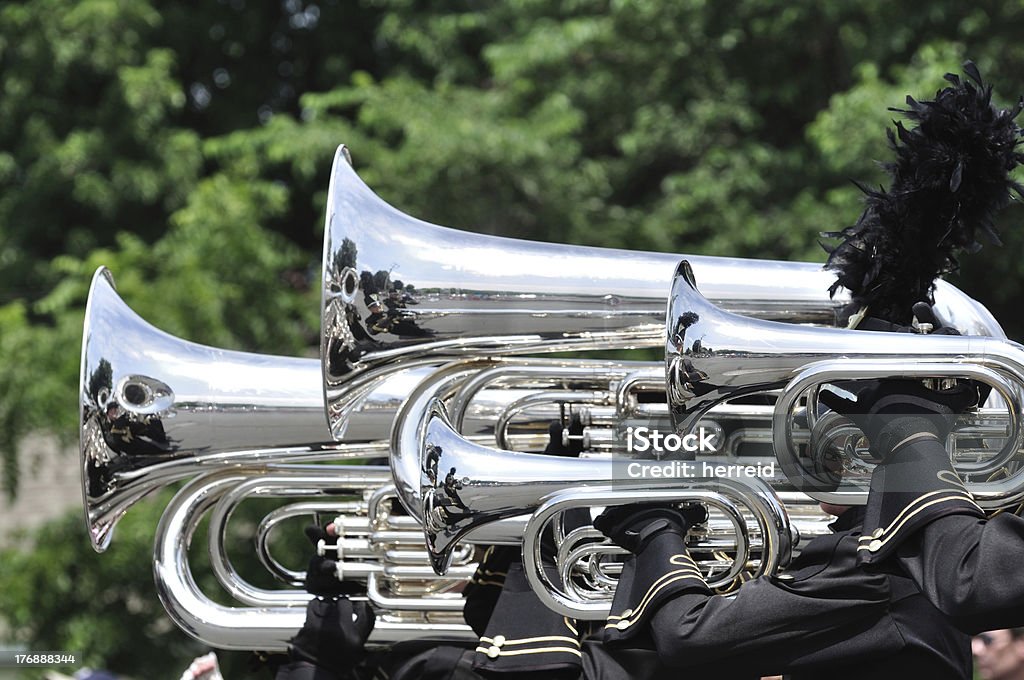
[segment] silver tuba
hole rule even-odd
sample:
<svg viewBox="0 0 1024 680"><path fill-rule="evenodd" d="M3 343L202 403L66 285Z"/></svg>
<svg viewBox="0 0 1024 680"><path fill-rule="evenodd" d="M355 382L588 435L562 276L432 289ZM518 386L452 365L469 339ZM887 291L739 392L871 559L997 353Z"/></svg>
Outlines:
<svg viewBox="0 0 1024 680"><path fill-rule="evenodd" d="M350 404L380 379L397 369L452 358L662 346L667 283L679 259L677 255L542 243L477 234L440 227L402 213L377 197L352 169L346 147L338 147L331 175L323 256L321 354L328 421L335 438L342 439L349 424ZM817 264L694 256L694 265L708 283L710 297L727 309L781 321L798 320L834 324L841 300L832 301L824 293L830 282ZM975 303L963 297L965 309Z"/></svg>
<svg viewBox="0 0 1024 680"><path fill-rule="evenodd" d="M398 211L374 194L353 170L347 149L342 145L336 152L330 181L323 258L321 356L327 417L333 436L342 441L351 425L352 404L392 372L412 366L437 365L453 360L556 352L663 346L668 285L679 261L679 255L542 243L469 233L430 224ZM707 296L720 309L769 321L835 326L845 298L826 294L833 277L817 264L689 255ZM999 325L984 307L948 283L939 282L935 296L939 315L968 334L1005 337ZM392 466L403 502L414 517L419 513L416 489L406 488L404 480L416 479L418 462L414 445L398 446L402 427L393 427Z"/></svg>
<svg viewBox="0 0 1024 680"><path fill-rule="evenodd" d="M502 519L531 514L523 530L524 570L534 590L549 607L563 615L583 619L605 619L611 604L613 586L598 594L565 589L576 580L576 560L582 556L592 558L604 552L612 556L623 552L608 546L598 532L584 528L579 545L563 531L556 531L557 569L562 575L561 584L545 577L539 538L549 523L566 510L642 502L661 501L703 503L730 522L735 543L730 547L735 556L727 569L709 579L711 587L727 586L739 576L752 558L751 532L760 537L755 575L770 574L788 563L792 548L789 518L779 498L760 480L730 480L684 479L674 484L657 486L633 481L620 469L626 461L541 456L489 449L469 442L454 430L442 403L436 398L430 401L418 428L421 434L419 449L421 515L426 542L435 570L442 574L448 570L455 545L474 530ZM744 514L752 518L750 530Z"/></svg>

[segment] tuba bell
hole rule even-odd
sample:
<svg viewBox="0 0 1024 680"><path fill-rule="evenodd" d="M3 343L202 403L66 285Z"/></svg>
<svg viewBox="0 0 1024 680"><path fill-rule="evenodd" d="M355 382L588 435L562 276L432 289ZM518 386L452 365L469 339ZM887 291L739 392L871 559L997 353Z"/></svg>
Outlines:
<svg viewBox="0 0 1024 680"><path fill-rule="evenodd" d="M110 271L101 267L94 273L88 298L83 333L80 378L80 450L86 525L94 549L101 553L109 545L116 522L138 499L169 484L218 467L268 463L387 457L386 439L399 405L420 376L396 373L352 409L350 434L345 442L335 442L326 426L318 360L255 354L219 349L185 341L155 328L132 311L117 294Z"/></svg>
<svg viewBox="0 0 1024 680"><path fill-rule="evenodd" d="M468 357L662 346L666 292L679 255L543 243L470 233L430 224L400 212L375 195L354 171L344 145L335 154L329 189L324 245L321 316L321 356L328 423L335 438L344 438L351 412L349 405L382 377L399 368ZM843 300L825 296L830 281L819 265L733 258L692 256L693 265L707 282L709 297L728 310L776 320L835 324ZM997 327L973 301L951 288L942 303L958 307L957 319Z"/></svg>

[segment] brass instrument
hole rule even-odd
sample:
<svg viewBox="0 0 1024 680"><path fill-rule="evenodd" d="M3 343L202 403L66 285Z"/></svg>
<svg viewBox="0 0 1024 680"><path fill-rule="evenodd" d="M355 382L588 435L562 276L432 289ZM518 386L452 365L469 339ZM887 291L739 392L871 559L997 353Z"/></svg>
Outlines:
<svg viewBox="0 0 1024 680"><path fill-rule="evenodd" d="M573 594L544 576L539 536L555 515L571 508L584 508L660 500L676 502L700 502L721 513L734 526L734 560L724 575L710 579L714 587L731 583L746 567L752 551L747 523L740 508L746 511L761 538L755 575L772 572L788 563L793 543L787 513L770 488L758 480L687 480L654 488L647 484L621 482L615 487L615 461L604 459L588 460L505 452L476 445L460 436L453 428L442 403L436 397L430 401L417 429L421 432L419 488L421 515L427 547L436 571L443 575L450 567L453 548L472 531L502 519L532 513L523 533L524 570L545 604L564 615L582 619L604 619L611 605L611 588L605 588L601 600L590 592ZM569 554L556 565L569 584L580 548L560 534L555 547ZM587 557L609 550L608 543L600 539L601 547L589 549ZM590 540L603 538L591 529ZM622 554L616 547L609 554Z"/></svg>
<svg viewBox="0 0 1024 680"><path fill-rule="evenodd" d="M338 147L332 172L325 233L320 361L222 350L176 339L139 319L119 298L105 269L94 276L83 337L80 404L83 492L90 538L98 551L108 546L116 520L148 492L193 477L168 506L157 533L155 575L162 602L173 620L191 635L217 648L278 650L301 625L307 594L295 588L305 576L270 554L270 534L288 518L311 512L342 518L340 577L361 581L380 615L372 642L384 644L422 635L466 636L458 589L474 565L474 544L512 544L533 553L542 530L560 532L562 584L545 583L544 573L528 565L528 576L550 607L592 618L600 612L615 581L614 553L588 528L561 528L561 508L613 504L636 499L608 486L607 455L622 453L621 433L633 423L671 424L667 398L675 389L658 364L588 359L536 358L541 353L663 346L668 285L680 256L532 242L473 234L424 223L384 203L358 178L343 147ZM799 538L823 530L823 518L808 497L775 479L770 486L711 488L695 484L663 493L707 503L715 508L706 533L693 539L708 574L725 582L737 569L769 571L782 563ZM693 256L705 292L718 308L776 323L833 326L844 300L825 295L831 278L815 264ZM470 482L502 487L501 505L474 507L472 526L448 527L452 514L436 484L423 485L421 453L427 431L456 454L456 469L481 468ZM778 429L776 410L763 404L708 404L687 413L723 433L727 461L768 455ZM256 527L259 559L287 589L269 592L245 581L227 558L225 529L239 503L253 496L295 501L274 510ZM186 554L198 521L211 516L210 547L216 577L241 606L218 605L197 589ZM951 286L940 284L935 297L941 315L966 332L1002 337L1002 331L983 307ZM499 450L541 451L551 420L561 421L565 437L584 450L581 461ZM513 456L529 483L497 467ZM452 414L450 432L433 403L444 401ZM811 444L813 432L791 430L791 441ZM421 531L426 524L436 538L431 554ZM441 578L430 567L455 565Z"/></svg>
<svg viewBox="0 0 1024 680"><path fill-rule="evenodd" d="M87 304L82 346L80 384L80 447L86 524L94 549L101 553L109 545L116 522L137 499L177 481L217 468L278 462L335 461L348 458L387 457L386 441L397 407L419 376L396 373L352 409L350 438L335 443L324 421L319 362L313 359L260 355L208 347L176 338L150 325L133 312L116 293L111 273L102 267L94 273Z"/></svg>
<svg viewBox="0 0 1024 680"><path fill-rule="evenodd" d="M722 402L759 392L782 389L773 411L772 434L776 455L793 485L818 500L843 504L864 504L872 465L844 458L842 472L828 469L811 455L801 455L792 441L793 410L803 398L809 405L804 411L811 420L817 414L815 392L828 381L893 377L920 378L966 378L989 384L1003 405L1003 421L987 432L996 444L982 460L953 461L982 508L1014 507L1024 496L1024 472L1019 470L993 481L977 481L973 475L984 479L1018 459L1024 438L1020 420L1024 393L1024 347L1000 337L906 334L795 326L735 315L714 305L698 292L693 270L684 259L674 279L668 317L670 330L666 354L670 411L678 432L690 432L702 415ZM975 427L993 419L991 412L975 418Z"/></svg>

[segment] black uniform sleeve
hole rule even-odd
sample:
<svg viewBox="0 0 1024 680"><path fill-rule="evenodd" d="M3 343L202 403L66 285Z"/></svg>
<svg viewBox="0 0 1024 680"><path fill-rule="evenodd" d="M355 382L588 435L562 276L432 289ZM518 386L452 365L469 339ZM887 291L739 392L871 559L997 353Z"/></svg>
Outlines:
<svg viewBox="0 0 1024 680"><path fill-rule="evenodd" d="M900 569L909 576L933 605L952 619L962 631L973 632L1024 625L1024 573L1019 567L1024 561L1024 519L1008 514L1001 514L988 521L953 470L946 449L934 439L924 438L909 444L890 461L878 466L873 474L864 531L858 551L861 562L882 569Z"/></svg>
<svg viewBox="0 0 1024 680"><path fill-rule="evenodd" d="M896 561L932 603L966 633L975 633L993 629L1024 626L1024 540L1024 519L1010 514L1000 514L989 520L967 515L950 515L939 518L928 524L898 551Z"/></svg>
<svg viewBox="0 0 1024 680"><path fill-rule="evenodd" d="M652 639L663 663L673 666L710 665L742 671L752 666L767 671L809 664L818 656L859 633L859 622L874 621L886 605L888 590L884 579L856 578L843 579L841 568L808 577L790 579L760 578L744 584L733 597L686 594L665 604L654 617L651 627ZM854 569L852 558L845 568Z"/></svg>
<svg viewBox="0 0 1024 680"><path fill-rule="evenodd" d="M493 677L506 676L511 678L534 673L543 673L550 678L575 678L579 675L582 657L580 635L577 622L556 613L544 606L532 590L525 576L521 562L514 562L509 567L498 602L476 649L473 664L474 670ZM554 577L553 570L549 568L549 576Z"/></svg>
<svg viewBox="0 0 1024 680"><path fill-rule="evenodd" d="M884 561L923 527L943 517L958 515L982 519L984 514L953 469L946 448L935 437L913 435L907 439L915 439L902 447L891 459L877 466L872 474L871 485L858 555L862 564L876 564Z"/></svg>
<svg viewBox="0 0 1024 680"><path fill-rule="evenodd" d="M702 582L687 577L692 563L681 540L674 546L658 544L660 551L646 551L625 569L620 584L642 583L645 587L630 589L634 606L620 610L626 603L617 591L613 613L605 628L605 642L614 647L650 644L657 652L659 661L666 666L713 669L716 674L753 673L757 676L783 669L811 667L827 660L834 664L837 649L848 651L851 659L862 653L878 653L883 632L876 628L889 603L890 591L886 575L866 573L856 561L856 535L822 537L809 544L801 561L804 566L779 577L762 577L746 583L732 596L713 595ZM667 563L660 578L642 578L653 571L650 564Z"/></svg>

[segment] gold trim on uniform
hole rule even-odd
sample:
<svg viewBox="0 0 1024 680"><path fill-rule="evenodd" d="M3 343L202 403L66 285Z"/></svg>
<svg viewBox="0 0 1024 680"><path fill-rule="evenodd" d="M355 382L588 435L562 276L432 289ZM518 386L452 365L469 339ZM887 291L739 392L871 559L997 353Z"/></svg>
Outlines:
<svg viewBox="0 0 1024 680"><path fill-rule="evenodd" d="M479 638L481 642L489 643L499 647L511 645L515 645L538 642L548 642L553 641L568 642L580 647L580 643L577 639L565 636L541 636L529 638L517 639L512 639L504 638L504 636L499 635L494 638L484 637Z"/></svg>
<svg viewBox="0 0 1024 680"><path fill-rule="evenodd" d="M568 617L563 617L563 620L567 628L572 632L574 636L579 636L579 632L573 625Z"/></svg>
<svg viewBox="0 0 1024 680"><path fill-rule="evenodd" d="M477 572L483 575L492 576L500 576L504 577L507 576L507 572L503 571L497 571L485 569L478 569Z"/></svg>
<svg viewBox="0 0 1024 680"><path fill-rule="evenodd" d="M484 636L480 638L481 646L477 647L475 651L482 653L493 659L503 656L515 656L529 654L556 652L570 653L583 658L579 648L581 644L578 639L565 636L542 636L518 639L508 639L501 635L497 635L493 638ZM510 650L509 646L530 644L533 643L570 643L574 648L559 646L539 646L534 648ZM572 629L566 618L566 626Z"/></svg>
<svg viewBox="0 0 1024 680"><path fill-rule="evenodd" d="M930 439L935 441L939 441L939 438L934 433L926 431L921 431L910 435L891 447L889 455L893 455L900 448L910 443L924 439Z"/></svg>
<svg viewBox="0 0 1024 680"><path fill-rule="evenodd" d="M515 650L506 650L491 646L491 648L477 647L475 651L486 654L490 658L504 657L553 652L569 653L581 658L583 653L578 649L563 647L557 647Z"/></svg>
<svg viewBox="0 0 1024 680"><path fill-rule="evenodd" d="M692 566L696 568L697 566L694 560L686 553L674 555L669 558L669 563L676 566ZM676 560L684 560L681 562Z"/></svg>
<svg viewBox="0 0 1024 680"><path fill-rule="evenodd" d="M877 530L871 535L860 537L859 541L862 545L858 546L857 551L866 550L873 552L880 550L907 522L927 508L939 504L954 501L966 501L981 511L970 494L952 490L939 490L924 494L915 499L905 507L899 513L889 524L886 528ZM942 494L947 494L946 496L932 499L926 502L921 502L925 499ZM863 545L866 541L868 545Z"/></svg>
<svg viewBox="0 0 1024 680"><path fill-rule="evenodd" d="M673 555L669 560L670 564L684 566L684 568L668 572L652 583L648 590L633 610L626 610L620 616L608 615L605 628L617 628L623 631L638 620L647 606L657 593L672 583L686 579L692 579L697 580L706 587L707 584L692 558L685 554ZM681 559L685 562L675 561Z"/></svg>
<svg viewBox="0 0 1024 680"><path fill-rule="evenodd" d="M490 570L486 569L478 568L471 578L470 582L477 585L486 586L494 586L503 587L507 576L507 572Z"/></svg>
<svg viewBox="0 0 1024 680"><path fill-rule="evenodd" d="M940 480L958 487L964 490L964 492L970 494L970 492L961 478L954 471L948 470L941 470L936 473L936 477Z"/></svg>

